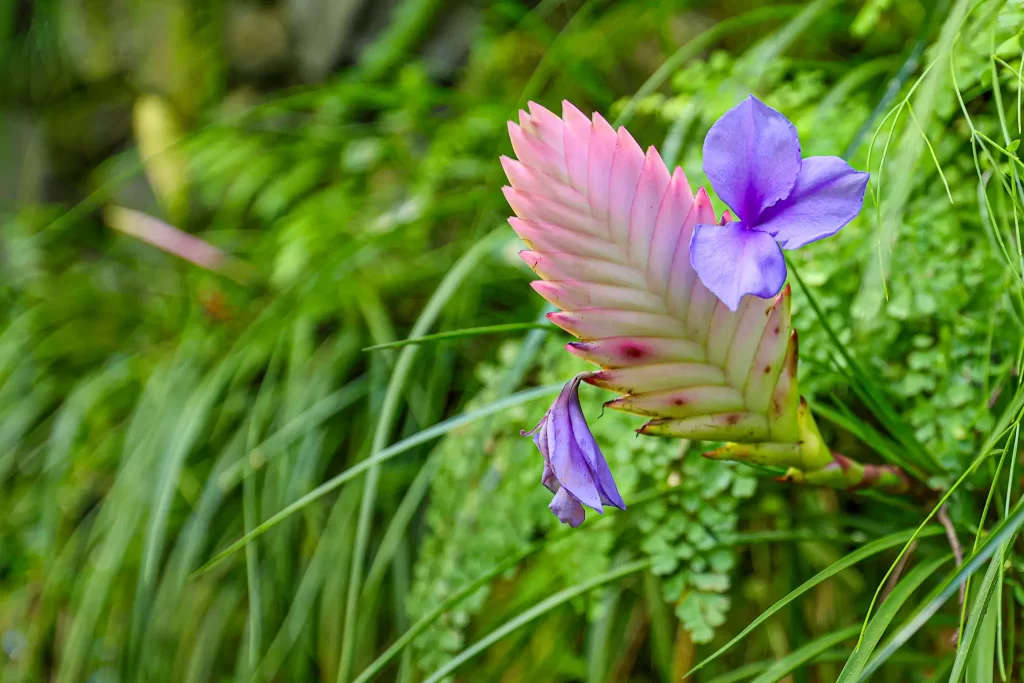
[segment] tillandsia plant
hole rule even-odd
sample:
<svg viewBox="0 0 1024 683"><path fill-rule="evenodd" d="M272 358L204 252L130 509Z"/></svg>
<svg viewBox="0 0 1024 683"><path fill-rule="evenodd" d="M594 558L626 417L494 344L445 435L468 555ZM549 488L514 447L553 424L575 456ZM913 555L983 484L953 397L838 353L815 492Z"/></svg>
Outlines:
<svg viewBox="0 0 1024 683"><path fill-rule="evenodd" d="M582 416L577 393L581 380L622 395L605 405L652 418L637 431L642 434L724 442L725 446L705 454L709 458L742 461L786 469L785 479L846 489L867 488L904 493L911 483L899 468L859 463L829 450L797 385L798 342L789 317L791 296L780 246L792 249L833 234L859 213L868 175L854 170L836 156L802 159L796 129L783 115L751 97L721 117L705 141L705 171L719 195L742 219L734 222L727 211L719 221L703 187L694 195L681 168L670 172L653 146L645 154L625 128L614 129L596 112L591 120L566 101L561 117L533 103L508 128L517 159L501 158L510 186L503 191L516 216L509 223L529 248L520 255L541 278L532 287L561 311L547 315L552 322L578 338L567 350L603 369L580 374L570 382L531 434L544 457L543 483L556 494L551 507L559 519L575 526L583 522L583 504L603 512L602 503L623 507L606 464Z"/></svg>

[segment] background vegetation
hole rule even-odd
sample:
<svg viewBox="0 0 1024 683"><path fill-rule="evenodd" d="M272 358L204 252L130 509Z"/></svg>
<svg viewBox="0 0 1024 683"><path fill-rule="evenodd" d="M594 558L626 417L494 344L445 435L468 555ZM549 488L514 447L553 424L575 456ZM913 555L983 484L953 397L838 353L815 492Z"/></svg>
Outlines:
<svg viewBox="0 0 1024 683"><path fill-rule="evenodd" d="M20 0L0 11L0 681L114 681L670 681L732 644L689 680L1021 680L1024 555L1016 534L1024 520L1018 453L1024 320L1020 138L1024 5L1020 0L818 0L795 4L683 0L450 0ZM560 383L583 366L562 350L563 333L534 323L543 310L508 226L498 154L511 152L504 123L531 99L556 109L563 98L624 125L701 185L700 144L711 122L751 91L796 122L806 154L839 154L874 175L866 210L837 237L793 255L795 326L801 331L801 384L835 448L865 461L900 463L921 483L921 495L896 500L779 484L770 472L701 459L708 445L633 436L638 419L609 412L592 422L629 506L568 531L549 514L536 450L518 431L536 423ZM156 215L228 253L212 270L196 267L135 238L138 221L115 206ZM372 351L363 348L412 336L493 325L512 328ZM587 387L585 411L595 418L605 397ZM956 588L973 574L962 610Z"/></svg>

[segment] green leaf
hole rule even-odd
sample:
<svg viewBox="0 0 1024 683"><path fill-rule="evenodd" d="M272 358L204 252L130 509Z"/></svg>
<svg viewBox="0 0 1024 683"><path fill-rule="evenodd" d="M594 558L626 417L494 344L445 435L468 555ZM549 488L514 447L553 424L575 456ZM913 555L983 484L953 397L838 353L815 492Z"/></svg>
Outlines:
<svg viewBox="0 0 1024 683"><path fill-rule="evenodd" d="M864 681L926 623L945 603L948 599L958 591L959 585L972 575L1000 548L1003 543L1019 530L1024 523L1024 496L1014 506L1012 513L994 529L984 544L975 551L962 565L931 592L925 601L896 631L889 639L884 646L870 661L859 680Z"/></svg>
<svg viewBox="0 0 1024 683"><path fill-rule="evenodd" d="M993 554L987 571L973 601L969 618L961 641L957 649L957 653L949 679L949 683L958 683L963 675L968 663L980 657L970 657L978 635L996 595L995 584L1003 558L1002 547L999 552ZM994 662L994 652L991 640L992 634L987 634L989 639L988 648L980 647L974 654L979 655L988 650L988 672L990 681Z"/></svg>
<svg viewBox="0 0 1024 683"><path fill-rule="evenodd" d="M905 455L909 458L921 469L935 473L936 465L933 458L920 443L916 437L913 429L899 413L888 398L884 389L874 380L870 374L864 371L848 350L832 327L813 293L804 281L790 259L786 259L789 268L811 306L819 323L825 331L843 361L839 369L847 378L851 387L878 420L906 451ZM880 451L883 457L892 451Z"/></svg>
<svg viewBox="0 0 1024 683"><path fill-rule="evenodd" d="M517 331L538 329L548 331L558 330L553 325L534 322L526 322L524 323L512 323L478 327L447 331L429 335L414 337L387 343L378 344L364 348L363 351L371 351L395 348L410 345L456 338L468 337Z"/></svg>
<svg viewBox="0 0 1024 683"><path fill-rule="evenodd" d="M856 637L860 629L860 624L858 623L838 631L824 635L799 648L776 662L765 671L754 679L752 683L774 683L808 662L828 649L845 641Z"/></svg>
<svg viewBox="0 0 1024 683"><path fill-rule="evenodd" d="M791 602L817 585L847 568L869 557L906 542L916 534L918 530L905 530L876 540L867 544L830 565L792 591L774 604L750 623L736 636L687 672L686 677L703 668L739 642L760 625ZM921 530L917 537L935 536L943 532L941 527L934 526Z"/></svg>
<svg viewBox="0 0 1024 683"><path fill-rule="evenodd" d="M195 577L207 572L235 552L285 519L369 469L413 448L465 425L530 401L555 394L563 388L561 384L540 387L520 392L473 411L451 418L389 446L373 456L342 472L298 499L254 528L251 532L230 545L193 573Z"/></svg>
<svg viewBox="0 0 1024 683"><path fill-rule="evenodd" d="M730 603L729 597L705 592L695 591L689 593L677 607L676 614L682 623L690 633L694 642L700 644L710 642L714 635L714 629L724 623Z"/></svg>
<svg viewBox="0 0 1024 683"><path fill-rule="evenodd" d="M736 30L742 30L750 26L760 26L771 20L787 18L800 12L803 6L794 4L759 8L738 16L729 18L719 22L707 30L693 38L662 63L660 67L647 79L630 99L620 115L614 122L614 126L626 125L632 118L641 101L656 91L675 73L684 65L712 46L721 38Z"/></svg>
<svg viewBox="0 0 1024 683"><path fill-rule="evenodd" d="M372 517L380 471L376 458L387 449L387 444L399 416L400 408L418 349L415 345L401 351L388 383L368 455L362 464L369 462L358 518L355 545L350 572L342 637L340 660L336 680L340 683L349 681L355 655L357 628L357 615L366 555L369 549ZM444 277L428 301L413 327L410 336L414 338L422 336L432 327L448 302L461 286L464 281L503 236L504 229L498 228L493 230L464 253Z"/></svg>
<svg viewBox="0 0 1024 683"><path fill-rule="evenodd" d="M453 594L423 616L394 642L386 651L378 656L352 683L365 683L371 680L411 642L446 612L495 578L525 559L543 549L547 544L542 542L532 545L523 551L512 556L501 562Z"/></svg>
<svg viewBox="0 0 1024 683"><path fill-rule="evenodd" d="M507 621L461 652L427 678L423 683L437 683L449 675L468 660L476 656L506 636L565 603L575 598L599 587L648 568L650 564L648 560L635 561L576 585L562 590Z"/></svg>
<svg viewBox="0 0 1024 683"><path fill-rule="evenodd" d="M951 554L919 565L913 568L901 582L891 592L869 623L860 644L848 660L841 673L837 683L856 680L889 625L900 608L928 577L932 575L945 563L949 561Z"/></svg>

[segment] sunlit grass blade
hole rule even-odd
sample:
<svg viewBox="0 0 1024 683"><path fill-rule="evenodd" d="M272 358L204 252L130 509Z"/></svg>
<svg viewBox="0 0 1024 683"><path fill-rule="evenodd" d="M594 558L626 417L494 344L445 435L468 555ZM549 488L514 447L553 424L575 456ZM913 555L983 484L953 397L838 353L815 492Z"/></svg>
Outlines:
<svg viewBox="0 0 1024 683"><path fill-rule="evenodd" d="M1010 404L1000 416L991 432L981 447L978 454L950 487L946 490L920 524L917 530L919 533L927 525L952 495L995 449L999 441L1010 432L1013 423L1019 423L1024 405L1024 388L1019 388ZM865 628L884 585L900 560L908 550L911 542L917 537L916 532L904 547L879 584L870 603L864 624Z"/></svg>
<svg viewBox="0 0 1024 683"><path fill-rule="evenodd" d="M426 678L424 683L436 683L444 679L463 664L511 633L576 597L587 593L599 587L643 570L650 566L650 560L639 560L621 566L613 570L558 592L503 624L458 654L453 659Z"/></svg>
<svg viewBox="0 0 1024 683"><path fill-rule="evenodd" d="M383 653L361 673L352 683L367 683L380 673L402 650L441 616L472 594L523 560L546 547L544 542L532 544L526 549L502 561L451 595L424 615L404 633Z"/></svg>
<svg viewBox="0 0 1024 683"><path fill-rule="evenodd" d="M418 346L409 346L400 353L386 390L367 461L372 463L369 467L358 518L356 537L346 603L339 667L336 680L340 683L347 683L353 664L356 633L356 621L361 592L365 558L369 545L370 525L379 474L375 458L386 449L386 444L398 419L402 399L418 350ZM410 332L412 338L423 336L434 324L444 308L466 279L501 239L505 238L505 227L494 230L471 247L447 273L430 298Z"/></svg>
<svg viewBox="0 0 1024 683"><path fill-rule="evenodd" d="M264 463L282 449L314 428L353 404L364 396L367 390L367 382L365 376L353 381L317 402L285 424L277 431L257 445L248 455L233 463L220 474L218 482L222 489L228 490L234 487L242 478L247 470L252 468L255 462Z"/></svg>
<svg viewBox="0 0 1024 683"><path fill-rule="evenodd" d="M196 638L194 648L188 653L189 659L186 677L183 683L201 683L209 680L209 673L222 651L223 641L230 635L230 621L242 597L242 593L237 587L229 585L221 589L205 614Z"/></svg>
<svg viewBox="0 0 1024 683"><path fill-rule="evenodd" d="M842 642L855 638L861 625L855 624L835 632L821 636L781 658L752 681L752 683L773 683L780 680L810 661L817 656Z"/></svg>
<svg viewBox="0 0 1024 683"><path fill-rule="evenodd" d="M193 577L207 572L233 553L278 524L282 520L293 514L371 468L411 449L463 426L522 404L558 393L562 388L563 384L554 384L523 391L483 407L449 419L400 441L382 450L375 455L342 472L303 496L254 528L252 532L232 544L194 572Z"/></svg>
<svg viewBox="0 0 1024 683"><path fill-rule="evenodd" d="M401 340L369 346L362 349L364 351L374 351L452 339L537 329L556 332L558 328L551 325L534 322L525 322L523 323L512 323L478 327L447 331L434 334L408 338Z"/></svg>
<svg viewBox="0 0 1024 683"><path fill-rule="evenodd" d="M311 559L307 565L278 632L253 672L249 680L253 682L274 680L287 654L294 645L307 624L320 596L325 576L333 570L331 562L334 549L330 547L334 541L333 534L344 528L344 521L353 515L356 501L355 490L350 490L342 494L334 504L330 516Z"/></svg>
<svg viewBox="0 0 1024 683"><path fill-rule="evenodd" d="M1024 525L1024 496L1016 504L1011 514L996 527L981 546L954 572L946 577L944 581L931 592L923 604L899 627L870 661L861 675L860 681L867 681L873 672L879 667L928 621L958 590L961 583L980 569L1000 547Z"/></svg>
<svg viewBox="0 0 1024 683"><path fill-rule="evenodd" d="M738 643L756 628L791 602L822 582L861 561L896 546L906 542L914 536L916 530L906 530L873 541L850 553L827 567L789 593L766 610L728 642L689 670L685 676L689 676L701 669ZM942 533L941 527L931 527L920 531L918 537L934 536Z"/></svg>
<svg viewBox="0 0 1024 683"><path fill-rule="evenodd" d="M917 590L920 586L944 564L950 560L951 555L937 558L914 567L896 586L888 596L870 622L858 647L849 658L841 673L837 683L844 683L857 680L863 668L891 622L901 607Z"/></svg>
<svg viewBox="0 0 1024 683"><path fill-rule="evenodd" d="M818 0L805 4L799 13L779 29L775 31L751 48L743 55L737 68L743 80L754 85L758 85L771 64L777 63L785 51L817 22L822 21L824 13L839 4L838 0Z"/></svg>
<svg viewBox="0 0 1024 683"><path fill-rule="evenodd" d="M527 558L570 535L597 529L614 523L612 517L604 517L585 529L579 531L564 527L547 537L504 559L445 599L425 614L355 679L354 683L365 683L374 677L418 636L445 613L497 577L501 575ZM671 488L664 490L653 490L637 493L625 514L630 514L643 506L675 493ZM735 543L721 541L722 546L735 545ZM744 542L758 542L753 540Z"/></svg>
<svg viewBox="0 0 1024 683"><path fill-rule="evenodd" d="M958 645L957 653L949 679L950 683L958 683L964 674L969 662L976 658L971 656L982 625L989 611L993 606L993 599L996 595L995 584L1003 558L1002 547L999 552L993 554L982 582L973 598L970 614L963 636ZM993 658L989 658L988 665L988 673L990 678L993 666ZM997 602L994 609L1000 609Z"/></svg>
<svg viewBox="0 0 1024 683"><path fill-rule="evenodd" d="M364 594L379 585L408 527L427 492L440 465L439 453L431 454L407 489L401 502L392 516L385 533L381 536L376 554L367 573L364 585Z"/></svg>
<svg viewBox="0 0 1024 683"><path fill-rule="evenodd" d="M158 456L161 461L157 469L152 493L153 501L146 530L141 572L138 578L133 615L131 659L137 657L143 631L146 627L159 568L158 564L164 552L164 544L172 501L178 490L179 480L187 458L201 438L204 428L215 412L214 406L237 367L240 359L238 353L227 356L207 377L199 388L190 394L178 414L166 451Z"/></svg>

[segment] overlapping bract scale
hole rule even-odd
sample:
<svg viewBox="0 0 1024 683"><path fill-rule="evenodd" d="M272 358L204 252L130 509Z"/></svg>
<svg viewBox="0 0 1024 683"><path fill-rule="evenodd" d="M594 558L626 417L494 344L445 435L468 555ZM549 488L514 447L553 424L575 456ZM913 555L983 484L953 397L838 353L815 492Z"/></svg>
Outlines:
<svg viewBox="0 0 1024 683"><path fill-rule="evenodd" d="M604 368L586 381L623 395L607 406L650 417L640 433L737 442L796 442L799 438L796 372L797 344L790 322L790 293L788 287L772 300L747 295L734 313L701 284L690 264L689 247L694 225L719 222L703 188L694 195L681 168L670 172L653 146L645 153L624 128L613 129L598 113L589 118L565 101L561 117L533 103L508 128L517 159L501 158L510 186L503 189L515 215L509 223L530 249L520 252L523 259L542 279L533 283L535 291L561 310L548 315L552 322L580 339L567 345L571 352Z"/></svg>

